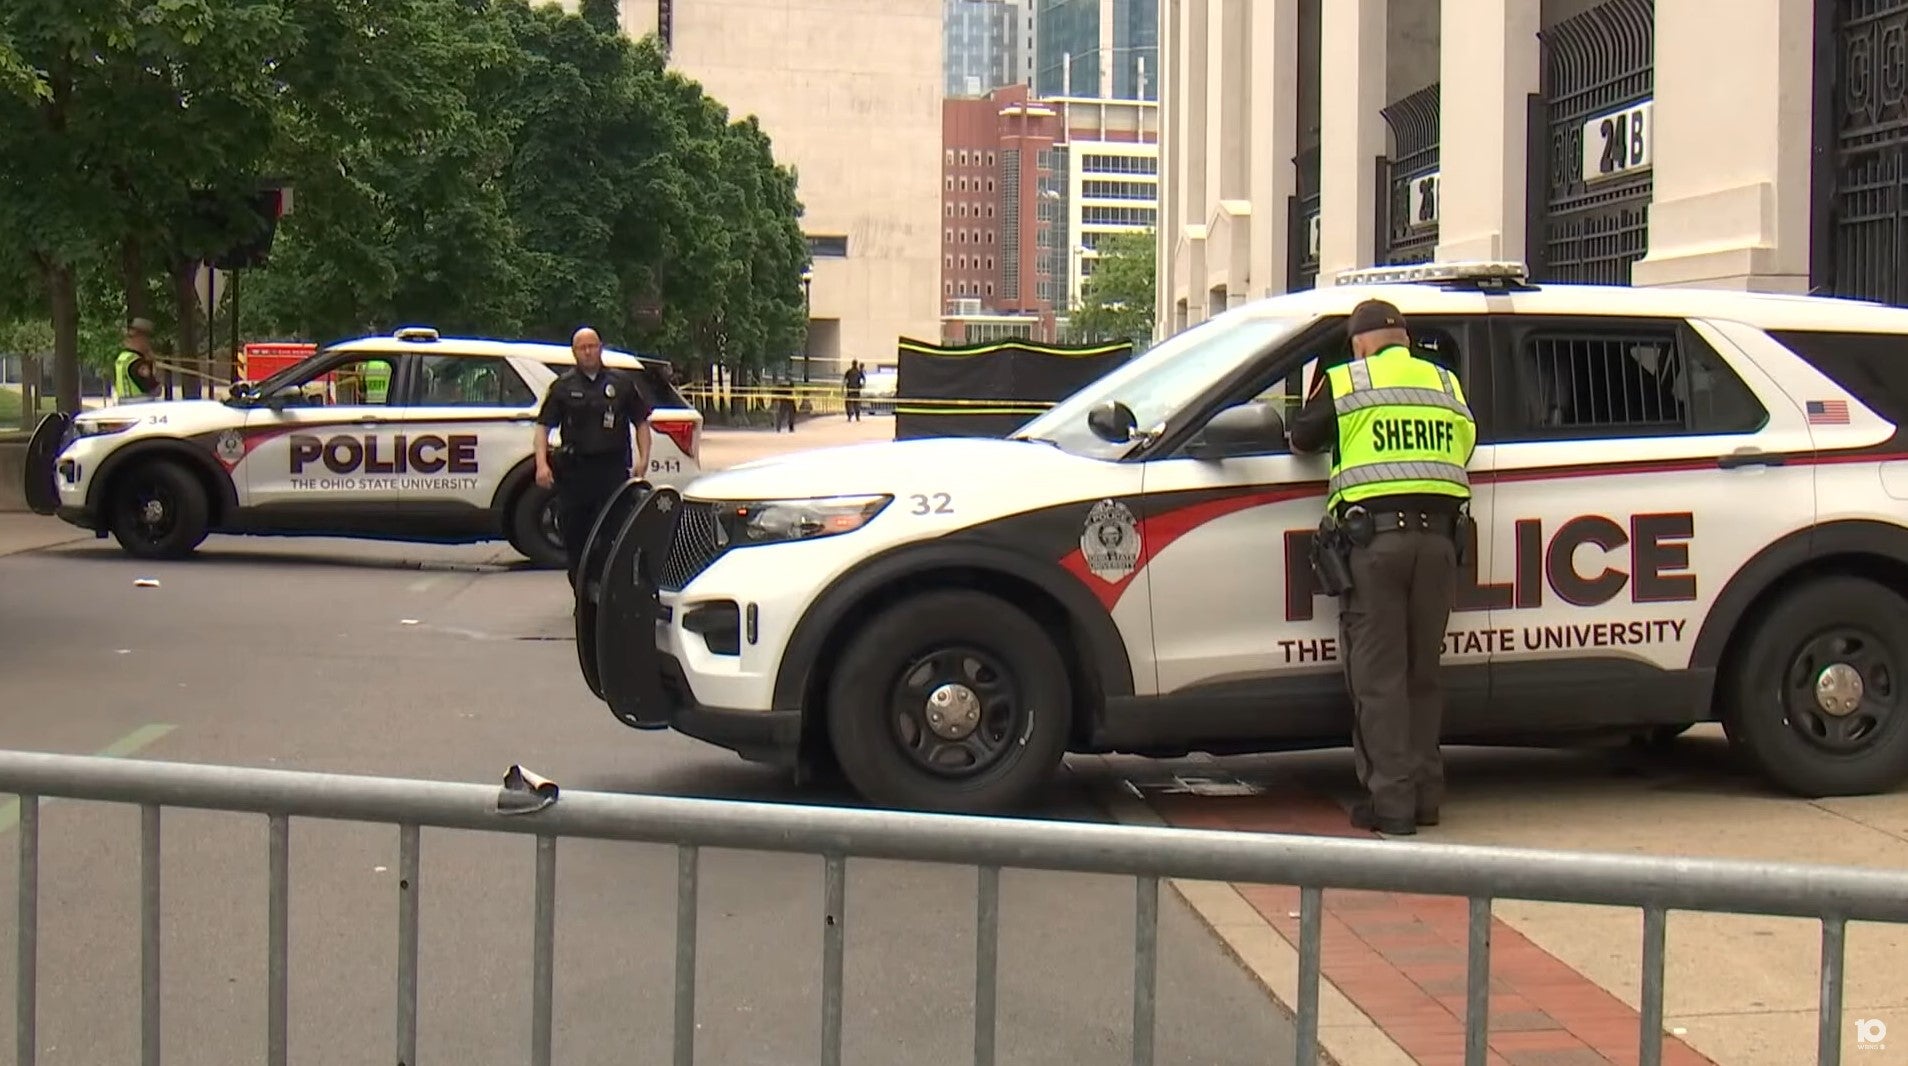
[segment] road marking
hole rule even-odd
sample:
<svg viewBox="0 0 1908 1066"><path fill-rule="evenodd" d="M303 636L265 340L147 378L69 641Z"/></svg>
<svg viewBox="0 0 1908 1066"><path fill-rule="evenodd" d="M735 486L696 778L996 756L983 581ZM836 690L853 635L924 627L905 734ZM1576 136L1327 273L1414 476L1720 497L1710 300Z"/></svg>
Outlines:
<svg viewBox="0 0 1908 1066"><path fill-rule="evenodd" d="M443 576L441 573L433 576L423 578L413 582L408 586L408 590L415 593L426 591L441 581Z"/></svg>
<svg viewBox="0 0 1908 1066"><path fill-rule="evenodd" d="M93 753L95 757L119 758L128 756L151 745L174 730L177 726L170 724L152 723L140 727ZM5 833L17 825L19 814L19 802L17 798L10 798L0 802L0 833ZM57 798L44 797L39 801L42 809Z"/></svg>

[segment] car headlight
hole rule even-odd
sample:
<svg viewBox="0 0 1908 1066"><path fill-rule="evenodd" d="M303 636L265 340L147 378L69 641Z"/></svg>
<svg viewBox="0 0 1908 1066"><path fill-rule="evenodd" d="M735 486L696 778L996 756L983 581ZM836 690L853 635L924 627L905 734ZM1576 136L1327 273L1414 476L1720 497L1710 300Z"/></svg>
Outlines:
<svg viewBox="0 0 1908 1066"><path fill-rule="evenodd" d="M69 431L72 439L114 434L126 431L140 424L140 418L99 418L99 419L74 420Z"/></svg>
<svg viewBox="0 0 1908 1066"><path fill-rule="evenodd" d="M862 527L880 513L894 498L888 495L869 495L783 500L727 501L716 503L719 535L728 545L738 546L806 540L849 533Z"/></svg>

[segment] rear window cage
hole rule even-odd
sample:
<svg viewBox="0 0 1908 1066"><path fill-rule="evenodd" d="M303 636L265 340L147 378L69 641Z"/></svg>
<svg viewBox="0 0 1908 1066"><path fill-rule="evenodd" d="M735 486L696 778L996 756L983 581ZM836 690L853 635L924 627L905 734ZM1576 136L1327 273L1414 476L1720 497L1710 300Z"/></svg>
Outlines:
<svg viewBox="0 0 1908 1066"><path fill-rule="evenodd" d="M1511 367L1498 440L1588 439L1748 433L1765 426L1768 412L1726 361L1687 324L1566 322L1514 324L1507 354Z"/></svg>

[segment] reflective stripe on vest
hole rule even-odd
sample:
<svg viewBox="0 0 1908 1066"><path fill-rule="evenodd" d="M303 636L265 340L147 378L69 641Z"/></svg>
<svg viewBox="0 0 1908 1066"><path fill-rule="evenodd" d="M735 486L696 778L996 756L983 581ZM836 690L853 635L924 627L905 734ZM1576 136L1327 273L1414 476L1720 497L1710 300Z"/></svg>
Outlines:
<svg viewBox="0 0 1908 1066"><path fill-rule="evenodd" d="M1384 495L1427 494L1469 498L1470 484L1465 467L1475 446L1475 421L1452 374L1444 368L1417 358L1402 347L1393 347L1370 358L1331 369L1335 414L1339 422L1340 450L1329 480L1327 507ZM1405 446L1381 448L1375 428L1386 418L1408 418L1418 440L1427 444ZM1428 385L1427 372L1435 375L1439 388ZM1439 413L1457 416L1453 419L1434 417ZM1374 381L1374 366L1384 382Z"/></svg>

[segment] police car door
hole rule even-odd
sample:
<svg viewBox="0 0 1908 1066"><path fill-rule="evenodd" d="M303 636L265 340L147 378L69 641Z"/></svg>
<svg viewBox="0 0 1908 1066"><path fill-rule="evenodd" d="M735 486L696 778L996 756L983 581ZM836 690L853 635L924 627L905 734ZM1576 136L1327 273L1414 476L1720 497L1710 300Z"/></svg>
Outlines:
<svg viewBox="0 0 1908 1066"><path fill-rule="evenodd" d="M1200 458L1195 436L1175 453L1146 463L1145 490L1151 517L1143 529L1149 553L1159 693L1175 700L1192 730L1233 736L1333 737L1348 728L1336 600L1319 591L1309 561L1310 544L1323 512L1330 455L1293 454L1287 437L1247 452ZM1349 357L1340 319L1331 335L1268 363L1260 376L1220 402L1219 410L1242 402L1274 404L1288 428L1325 361L1327 368ZM1414 337L1470 385L1468 351L1489 349L1483 316L1420 316L1406 310ZM1487 695L1488 654L1474 649L1447 656L1447 663L1470 663L1476 669L1454 675L1453 706L1481 706ZM1473 512L1489 511L1489 486L1474 485ZM1468 624L1454 615L1452 629Z"/></svg>
<svg viewBox="0 0 1908 1066"><path fill-rule="evenodd" d="M1808 452L1812 445L1806 415L1716 328L1671 317L1542 314L1541 294L1511 296L1519 311L1499 325L1498 423L1488 435L1498 477L1493 535L1498 547L1489 571L1502 628L1511 643L1493 672L1493 716L1508 724L1540 713L1563 725L1622 717L1624 724L1685 720L1696 704L1686 668L1699 630L1717 591L1752 555L1782 536L1813 523L1813 469L1807 465L1763 465L1755 454Z"/></svg>
<svg viewBox="0 0 1908 1066"><path fill-rule="evenodd" d="M406 478L405 513L415 519L436 522L485 524L500 484L513 467L531 453L533 424L540 392L529 385L513 359L487 355L434 354L418 357L410 408L406 412L408 447L414 455Z"/></svg>
<svg viewBox="0 0 1908 1066"><path fill-rule="evenodd" d="M401 431L394 402L404 358L392 353L348 352L312 364L311 369L262 398L248 412L242 441L232 434L216 442L220 455L229 464L237 457L235 476L242 472L245 509L253 520L274 528L354 530L385 528L397 520L401 489L393 466L394 436Z"/></svg>

